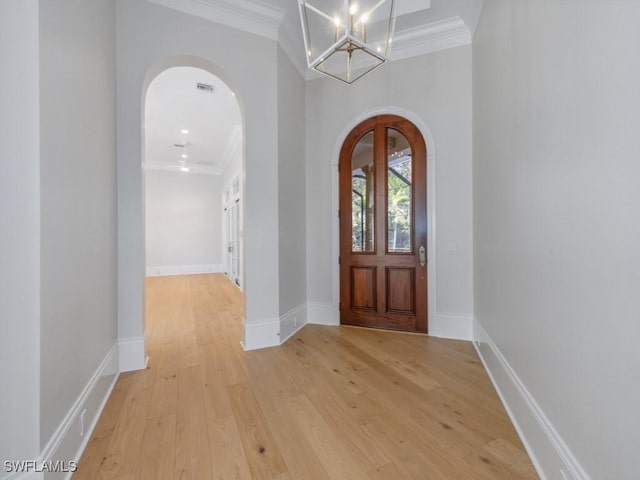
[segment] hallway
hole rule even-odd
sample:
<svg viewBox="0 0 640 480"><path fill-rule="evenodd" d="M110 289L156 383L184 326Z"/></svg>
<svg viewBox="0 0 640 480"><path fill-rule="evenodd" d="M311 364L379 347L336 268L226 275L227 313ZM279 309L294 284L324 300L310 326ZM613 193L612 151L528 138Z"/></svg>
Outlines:
<svg viewBox="0 0 640 480"><path fill-rule="evenodd" d="M470 343L381 331L308 325L282 347L244 353L241 346L242 293L221 274L149 278L147 282L147 328L149 369L121 374L73 478L204 479L326 479L394 478L431 479L537 479L529 459Z"/></svg>

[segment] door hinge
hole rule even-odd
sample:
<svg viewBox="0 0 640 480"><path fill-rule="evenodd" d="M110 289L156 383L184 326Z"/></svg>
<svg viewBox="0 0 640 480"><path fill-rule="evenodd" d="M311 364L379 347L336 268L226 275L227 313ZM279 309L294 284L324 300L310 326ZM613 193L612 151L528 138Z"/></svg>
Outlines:
<svg viewBox="0 0 640 480"><path fill-rule="evenodd" d="M341 256L339 256L339 266L341 263Z"/></svg>

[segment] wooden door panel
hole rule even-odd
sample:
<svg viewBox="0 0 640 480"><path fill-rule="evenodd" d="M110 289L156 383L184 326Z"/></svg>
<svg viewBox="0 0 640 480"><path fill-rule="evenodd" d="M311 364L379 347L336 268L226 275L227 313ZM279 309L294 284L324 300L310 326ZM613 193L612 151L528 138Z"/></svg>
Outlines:
<svg viewBox="0 0 640 480"><path fill-rule="evenodd" d="M351 307L354 309L362 309L375 311L377 306L377 288L376 267L351 267Z"/></svg>
<svg viewBox="0 0 640 480"><path fill-rule="evenodd" d="M404 314L415 315L416 311L415 300L415 268L406 268L388 267L386 270L386 312Z"/></svg>
<svg viewBox="0 0 640 480"><path fill-rule="evenodd" d="M420 332L427 332L427 276L426 265L420 265L419 250L427 247L426 188L426 146L418 129L410 122L397 116L383 115L364 121L349 134L341 150L340 164L340 323Z"/></svg>
<svg viewBox="0 0 640 480"><path fill-rule="evenodd" d="M380 328L392 330L398 330L414 332L415 330L415 315L385 315L374 317L368 312L360 310L354 309L348 319L342 319L341 324L370 327L375 328Z"/></svg>

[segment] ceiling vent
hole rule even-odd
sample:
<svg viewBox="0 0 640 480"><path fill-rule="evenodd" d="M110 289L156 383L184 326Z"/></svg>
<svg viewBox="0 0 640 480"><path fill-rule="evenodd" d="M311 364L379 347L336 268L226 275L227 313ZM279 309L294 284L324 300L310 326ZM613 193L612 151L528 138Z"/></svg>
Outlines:
<svg viewBox="0 0 640 480"><path fill-rule="evenodd" d="M212 93L214 92L214 88L212 85L201 83L197 83L197 89L204 92L208 93Z"/></svg>

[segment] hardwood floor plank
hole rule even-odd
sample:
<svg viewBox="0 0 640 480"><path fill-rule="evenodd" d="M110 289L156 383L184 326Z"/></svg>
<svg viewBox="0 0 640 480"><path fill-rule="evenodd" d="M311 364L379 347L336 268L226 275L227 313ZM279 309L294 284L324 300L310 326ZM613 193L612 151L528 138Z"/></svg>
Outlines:
<svg viewBox="0 0 640 480"><path fill-rule="evenodd" d="M107 460L105 455L115 429L120 414L136 373L131 372L120 375L118 382L114 387L110 396L96 425L80 462L78 471L73 477L77 479L86 479L91 480L98 478L103 462Z"/></svg>
<svg viewBox="0 0 640 480"><path fill-rule="evenodd" d="M377 332L379 336L378 343L384 345L384 350L391 354L399 357L412 369L419 370L445 388L459 396L483 408L489 413L504 417L504 409L501 403L495 401L497 395L477 356L470 358L466 356L459 358L448 358L444 356L445 352L450 354L437 345L434 349L429 337L422 336L401 334L395 337L388 335L394 332Z"/></svg>
<svg viewBox="0 0 640 480"><path fill-rule="evenodd" d="M386 453L386 448L380 445L377 439L372 439L363 426L374 415L383 411L375 408L361 409L359 393L344 387L349 383L349 379L342 378L341 373L330 367L328 371L324 371L317 366L313 366L302 371L295 368L291 370L296 376L296 382L303 387L303 390L334 431L340 435L354 460L365 470L370 470L389 463L392 459ZM314 365L306 359L311 355L302 342L293 342L283 348L286 353L290 355L293 362L300 362L308 367Z"/></svg>
<svg viewBox="0 0 640 480"><path fill-rule="evenodd" d="M103 455L107 449L115 427L109 429L104 429L94 432L79 463L77 472L73 476L74 480L93 480L100 477L99 473L104 461L108 459Z"/></svg>
<svg viewBox="0 0 640 480"><path fill-rule="evenodd" d="M360 332L353 332L346 328L342 335L348 343L357 347L363 352L365 352L376 360L383 363L386 367L391 369L408 380L426 390L442 386L420 369L414 368L400 357L391 354L387 352L382 348L377 348L377 342L372 342L371 339L363 338Z"/></svg>
<svg viewBox="0 0 640 480"><path fill-rule="evenodd" d="M244 383L228 386L233 411L249 466L253 479L260 480L266 480L274 478L287 478L287 469L278 447L271 434L263 414L248 384Z"/></svg>
<svg viewBox="0 0 640 480"><path fill-rule="evenodd" d="M265 349L265 350L253 353L249 352L246 356L247 378L253 389L255 394L260 400L262 411L278 409L287 397L301 394L302 390L296 382L287 357L282 349Z"/></svg>
<svg viewBox="0 0 640 480"><path fill-rule="evenodd" d="M337 479L362 479L367 478L367 474L357 463L353 461L339 435L331 429L322 416L305 395L299 395L286 398L290 414L300 429L331 477Z"/></svg>
<svg viewBox="0 0 640 480"><path fill-rule="evenodd" d="M454 473L474 478L495 478L495 469L477 461L482 458L482 446L493 438L486 431L470 428L465 422L473 423L473 419L487 417L487 413L474 406L452 414L456 416L442 414L440 410L434 409L431 403L426 400L434 389L424 392L417 390L410 384L405 383L388 372L377 369L374 376L382 375L382 378L376 378L373 385L386 390L387 407L390 409L402 402L412 407L408 409L400 409L395 413L402 413L395 419L405 426L401 428L405 433L414 435L415 441L422 437L432 450L429 456L434 455L438 458L455 459L455 464L447 468L448 476ZM372 381L363 376L360 381ZM374 393L371 400L377 399L378 395ZM369 390L366 395L370 395L373 390Z"/></svg>
<svg viewBox="0 0 640 480"><path fill-rule="evenodd" d="M215 420L232 415L231 403L229 399L226 387L227 385L216 356L215 351L208 349L200 349L201 370L202 380L204 388L204 395L205 407L208 420Z"/></svg>
<svg viewBox="0 0 640 480"><path fill-rule="evenodd" d="M140 459L137 466L137 478L152 478L158 480L170 480L174 478L175 461L176 451L176 414L171 414L161 417L149 418L146 422Z"/></svg>
<svg viewBox="0 0 640 480"><path fill-rule="evenodd" d="M331 478L327 472L313 445L306 439L301 426L293 420L289 406L284 402L271 409L264 409L264 415L275 440L279 447L289 473L292 479L302 479L311 478L321 480L326 480Z"/></svg>
<svg viewBox="0 0 640 480"><path fill-rule="evenodd" d="M149 369L121 375L86 448L74 479L233 479L328 480L364 479L385 480L532 480L538 477L471 343L370 329L308 325L281 347L248 352L241 349L243 305L242 293L221 274L147 278L146 334Z"/></svg>
<svg viewBox="0 0 640 480"><path fill-rule="evenodd" d="M150 368L156 370L156 375L151 398L148 414L148 418L161 417L177 413L178 386L178 358L179 348L172 343L166 344L159 356L151 359L149 364Z"/></svg>
<svg viewBox="0 0 640 480"><path fill-rule="evenodd" d="M484 448L493 458L501 460L506 465L510 471L514 471L520 474L523 478L536 480L537 476L531 471L530 464L530 459L524 451L513 443L502 438L499 438L486 444Z"/></svg>
<svg viewBox="0 0 640 480"><path fill-rule="evenodd" d="M180 369L178 376L178 406L176 422L176 448L175 477L182 480L201 479L210 479L212 475L211 468L207 421L204 403L204 395L199 366L189 366Z"/></svg>
<svg viewBox="0 0 640 480"><path fill-rule="evenodd" d="M121 409L112 435L108 444L97 476L102 479L114 479L125 478L134 476L140 456L146 422L146 414L149 408L154 376L151 370L147 369L134 373L135 378L127 393Z"/></svg>
<svg viewBox="0 0 640 480"><path fill-rule="evenodd" d="M431 472L431 475L445 475L457 472L470 478L474 477L473 470L482 473L486 469L484 465L479 465L472 469L469 464L475 460L468 456L468 452L477 452L488 438L481 438L474 443L472 432L462 424L449 425L423 409L422 399L426 393L434 388L432 384L427 384L423 389L392 368L372 357L366 360L369 352L340 343L341 347L376 368L354 370L350 375L352 381L365 391L360 395L361 403L365 398L369 401L365 410L371 412L378 410L376 435L393 435L393 429L401 428L407 435L412 435L416 442L422 436L428 446L424 452L428 457L424 460L446 463L448 458L453 458L457 461L447 467L447 473ZM321 343L325 345L335 343L323 341L318 334L304 337L307 344ZM394 406L405 404L412 407L404 409L395 409ZM384 427L393 420L392 430ZM381 398L386 400L382 406L376 402ZM386 391L386 396L379 396L379 391Z"/></svg>
<svg viewBox="0 0 640 480"><path fill-rule="evenodd" d="M384 379L384 375L372 368L357 368L349 370L345 379L339 378L343 372L330 368L336 364L332 362L326 367L334 373L327 372L319 377L310 377L304 391L313 399L325 393L315 404L317 408L321 409L325 418L329 418L341 410L351 422L343 420L335 429L341 431L340 425L347 427L343 438L357 438L356 443L362 445L368 442L375 444L373 451L382 449L384 453L376 455L380 463L374 461L364 467L368 469L380 466L388 462L388 454L392 453L392 458L402 459L397 462L407 478L421 478L420 475L428 474L432 478L446 478L457 471L455 466L446 460L447 455L433 449L434 442L417 441L413 445L395 432L399 429L405 433L412 432L417 439L423 434L428 435L429 431L416 432L413 417L399 417L394 411L394 405L400 405L412 402L402 394L391 403L380 400L384 397L375 392L388 392L394 377ZM288 348L295 352L295 357L310 366L314 364L307 359L314 354L309 352L301 353L301 349L312 348L308 345L318 341L327 345L325 341L311 339L305 336L306 342L297 342ZM345 388L345 383L355 381L361 391L355 392ZM362 451L351 451L352 457L357 460L363 460ZM367 375L372 375L376 378L382 377L382 381L371 383L367 381ZM444 472L436 464L449 464L449 468ZM412 458L422 458L421 462L412 462ZM330 352L326 352L332 361L336 360ZM319 391L314 389L313 384L320 385ZM398 382L405 379L401 376L396 376ZM473 478L472 475L460 478ZM436 459L436 463L428 464ZM326 405L332 405L327 410ZM438 430L442 428L438 423ZM365 451L370 451L370 446Z"/></svg>
<svg viewBox="0 0 640 480"><path fill-rule="evenodd" d="M212 476L211 478L215 480L251 480L251 476L245 452L234 416L231 414L224 417L219 417L213 420L207 421L209 439Z"/></svg>

